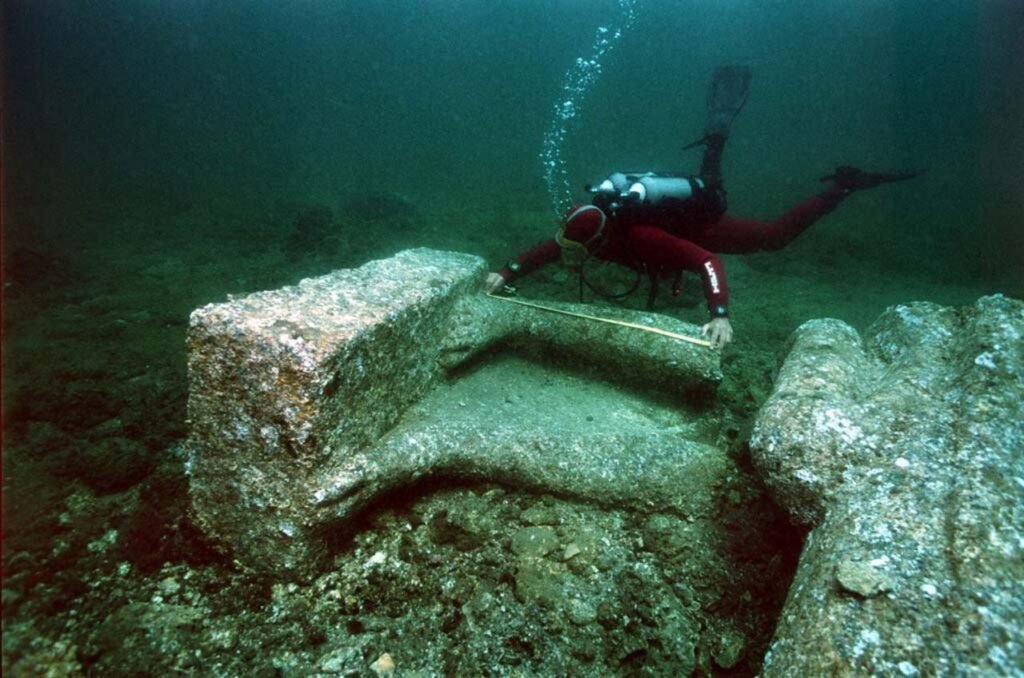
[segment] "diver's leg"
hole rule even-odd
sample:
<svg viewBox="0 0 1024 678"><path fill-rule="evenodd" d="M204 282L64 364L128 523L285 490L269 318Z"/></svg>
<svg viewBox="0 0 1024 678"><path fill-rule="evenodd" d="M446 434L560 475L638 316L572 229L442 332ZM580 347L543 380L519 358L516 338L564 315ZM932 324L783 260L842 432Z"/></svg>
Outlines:
<svg viewBox="0 0 1024 678"><path fill-rule="evenodd" d="M707 96L707 117L703 138L689 146L704 145L704 151L699 175L707 194L705 198L708 205L707 216L709 221L716 221L726 210L727 204L722 171L722 158L726 141L731 131L731 126L748 99L752 72L747 66L726 65L717 67L714 72Z"/></svg>
<svg viewBox="0 0 1024 678"><path fill-rule="evenodd" d="M704 149L699 176L703 184L703 188L706 193L705 202L707 206L707 222L716 222L727 210L727 194L724 188L722 173L722 158L724 151L726 137L719 134L713 134L705 137Z"/></svg>
<svg viewBox="0 0 1024 678"><path fill-rule="evenodd" d="M725 136L714 134L705 138L704 149L699 175L708 188L713 187L717 188L723 186L722 169L722 158L726 140Z"/></svg>
<svg viewBox="0 0 1024 678"><path fill-rule="evenodd" d="M700 246L721 254L746 254L760 251L781 249L815 223L835 209L845 196L839 189L831 188L796 205L777 218L771 221L756 220L726 215L715 224L702 232L693 234L692 240Z"/></svg>
<svg viewBox="0 0 1024 678"><path fill-rule="evenodd" d="M889 183L905 181L919 176L923 170L891 172L866 172L850 166L840 166L833 174L822 177L820 181L833 182L830 186L820 193L796 205L775 220L769 222L725 216L714 225L698 233L691 234L691 239L701 246L719 253L738 254L781 249L820 219L833 211L852 193Z"/></svg>

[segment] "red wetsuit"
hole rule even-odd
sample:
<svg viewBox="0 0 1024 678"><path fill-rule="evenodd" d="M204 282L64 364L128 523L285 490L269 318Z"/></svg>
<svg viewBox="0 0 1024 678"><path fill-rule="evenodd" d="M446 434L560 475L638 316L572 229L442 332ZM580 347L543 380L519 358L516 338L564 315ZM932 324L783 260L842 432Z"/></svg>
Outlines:
<svg viewBox="0 0 1024 678"><path fill-rule="evenodd" d="M683 225L670 222L614 224L609 219L603 231L608 235L598 239L588 248L592 256L639 270L652 271L660 275L673 275L681 271L697 272L701 277L705 295L712 317L728 316L728 289L724 268L716 254L742 254L782 248L820 218L833 210L847 193L840 188L832 188L797 205L775 220L768 222L724 215L713 223ZM553 237L517 256L518 272L507 265L498 272L508 281L531 272L560 258L561 248ZM593 237L603 220L603 213L592 205L573 207L566 216L564 237L579 243L586 243Z"/></svg>

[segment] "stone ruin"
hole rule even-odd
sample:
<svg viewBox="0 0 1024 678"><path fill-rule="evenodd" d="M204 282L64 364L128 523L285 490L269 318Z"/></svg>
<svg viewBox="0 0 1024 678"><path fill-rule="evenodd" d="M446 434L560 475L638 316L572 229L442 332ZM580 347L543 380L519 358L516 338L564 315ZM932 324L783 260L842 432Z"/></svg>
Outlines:
<svg viewBox="0 0 1024 678"><path fill-rule="evenodd" d="M686 514L708 497L707 479L722 475L723 453L679 434L597 435L571 439L515 421L485 427L405 416L440 382L494 347L582 365L615 380L676 393L709 394L721 379L717 352L663 336L515 306L479 293L485 262L474 256L421 249L285 287L206 306L193 312L189 334L189 470L195 521L245 567L275 578L311 579L329 565L328 536L383 494L430 476L496 482L607 505ZM995 295L962 310L921 303L889 309L863 336L837 320L810 321L797 331L773 393L757 418L751 444L753 462L777 500L809 533L798 570L764 666L764 675L1012 673L1022 667L1024 513L1024 304ZM698 328L661 315L603 309L601 313L693 336ZM564 310L590 312L575 304L550 304Z"/></svg>
<svg viewBox="0 0 1024 678"><path fill-rule="evenodd" d="M442 376L489 348L500 346L585 364L615 379L676 392L710 390L722 379L717 352L668 337L518 306L481 294L485 261L475 256L420 249L283 288L205 306L193 312L188 337L190 392L188 410L190 431L188 468L195 520L217 542L227 545L240 564L276 577L308 579L324 570L329 553L326 535L384 492L436 474L471 480L490 480L613 505L680 506L706 495L694 467L722 464L721 455L706 454L706 446L674 436L596 436L570 441L549 430L521 430L516 421L488 430L472 424L402 422L402 415L428 392ZM619 314L621 320L651 324L668 331L696 335L699 328L669 318L634 312ZM574 305L554 305L563 310L581 310Z"/></svg>
<svg viewBox="0 0 1024 678"><path fill-rule="evenodd" d="M765 658L764 675L1013 675L1024 670L1024 400L1024 303L998 295L979 299L973 307L956 309L923 302L889 308L863 335L838 320L813 320L798 328L772 395L759 413L751 442L754 463L776 498L796 520L811 527L773 644Z"/></svg>

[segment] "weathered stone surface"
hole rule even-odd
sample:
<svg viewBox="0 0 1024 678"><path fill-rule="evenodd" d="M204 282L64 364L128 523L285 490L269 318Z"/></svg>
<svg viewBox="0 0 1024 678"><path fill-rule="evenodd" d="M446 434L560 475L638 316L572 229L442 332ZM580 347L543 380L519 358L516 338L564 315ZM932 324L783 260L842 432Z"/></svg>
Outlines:
<svg viewBox="0 0 1024 678"><path fill-rule="evenodd" d="M328 549L322 531L347 518L384 491L436 474L514 484L615 504L634 504L686 511L709 495L700 484L724 472L724 461L717 451L675 435L566 437L562 431L423 420L402 421L403 414L435 386L444 372L489 346L519 349L593 366L617 378L648 377L654 387L679 392L712 387L719 381L718 353L669 338L534 310L527 312L479 294L485 264L477 256L412 249L391 258L303 282L298 285L209 305L193 312L189 334L189 466L194 513L198 524L217 541L229 546L240 563L283 577L310 577L324 565ZM697 328L645 313L626 318L693 334Z"/></svg>
<svg viewBox="0 0 1024 678"><path fill-rule="evenodd" d="M482 260L466 255L414 250L352 270L343 270L289 287L205 306L192 313L188 337L190 393L188 406L191 491L197 523L214 538L231 546L242 563L302 570L323 560L325 546L311 535L317 524L310 512L310 490L315 491L320 468L334 456L369 445L396 423L403 411L425 393L439 373L438 350L446 331L443 321L459 296L473 289L484 269Z"/></svg>
<svg viewBox="0 0 1024 678"><path fill-rule="evenodd" d="M452 318L452 331L448 336L441 362L448 367L456 365L488 349L507 348L531 355L599 368L604 374L617 380L640 385L644 388L677 392L708 387L722 381L718 353L703 346L687 343L661 335L509 303L503 299L479 295L468 295L460 299ZM671 317L616 308L600 308L601 317L646 325L696 338L700 334L697 327ZM594 315L595 311L591 305L545 302L543 306L565 312Z"/></svg>
<svg viewBox="0 0 1024 678"><path fill-rule="evenodd" d="M859 561L842 561L836 568L836 579L838 583L844 590L866 598L874 596L893 590L893 583L891 578L885 574L881 567L884 563L875 564Z"/></svg>
<svg viewBox="0 0 1024 678"><path fill-rule="evenodd" d="M889 308L861 338L852 328L836 320L812 320L798 329L772 395L759 414L751 443L755 463L773 492L794 518L812 526L791 592L765 663L764 675L1008 675L1024 670L1024 598L1020 590L1024 569L1024 303L997 295L980 299L973 307L956 309L923 302Z"/></svg>

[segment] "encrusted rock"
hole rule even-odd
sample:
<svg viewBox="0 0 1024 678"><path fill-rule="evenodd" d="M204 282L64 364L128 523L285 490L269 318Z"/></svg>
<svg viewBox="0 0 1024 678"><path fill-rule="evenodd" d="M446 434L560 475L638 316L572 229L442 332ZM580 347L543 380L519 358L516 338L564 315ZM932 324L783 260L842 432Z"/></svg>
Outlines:
<svg viewBox="0 0 1024 678"><path fill-rule="evenodd" d="M585 626L596 621L598 616L596 608L590 603L584 600L577 598L573 598L568 603L566 613L571 622L580 626Z"/></svg>
<svg viewBox="0 0 1024 678"><path fill-rule="evenodd" d="M740 661L746 648L747 639L742 632L731 626L721 630L713 646L713 659L716 665L724 669L731 669Z"/></svg>
<svg viewBox="0 0 1024 678"><path fill-rule="evenodd" d="M812 320L797 330L774 392L758 416L751 443L754 461L774 494L795 519L812 527L791 592L765 663L765 676L854 674L897 675L1013 674L1024 668L1024 602L1018 583L1024 578L1024 486L1020 453L1024 446L1024 303L997 294L960 309L923 302L889 308L861 338L855 330L836 320Z"/></svg>
<svg viewBox="0 0 1024 678"><path fill-rule="evenodd" d="M558 546L558 539L554 530L549 527L529 527L518 530L512 539L512 549L515 554L528 557L542 557L555 550Z"/></svg>
<svg viewBox="0 0 1024 678"><path fill-rule="evenodd" d="M892 580L878 568L869 562L855 561L843 561L838 565L836 573L836 580L843 589L866 598L890 591L895 587Z"/></svg>
<svg viewBox="0 0 1024 678"><path fill-rule="evenodd" d="M477 422L402 416L461 362L489 348L504 348L598 370L613 377L680 394L712 388L721 378L717 352L661 335L513 305L480 294L485 262L471 255L418 249L280 289L209 305L193 311L189 332L189 469L195 521L217 542L228 546L239 563L279 577L309 578L324 567L328 553L325 533L384 492L427 476L440 474L529 487L611 504L630 504L684 510L708 495L702 484L723 471L726 462L716 450L670 433L567 437L562 430L526 429L518 421L495 427ZM693 335L697 329L674 319L620 311L620 318ZM594 312L580 305L563 305L561 310Z"/></svg>
<svg viewBox="0 0 1024 678"><path fill-rule="evenodd" d="M517 564L515 573L516 595L519 600L523 602L534 601L551 608L557 608L565 604L566 568L564 564L540 558L520 558Z"/></svg>

